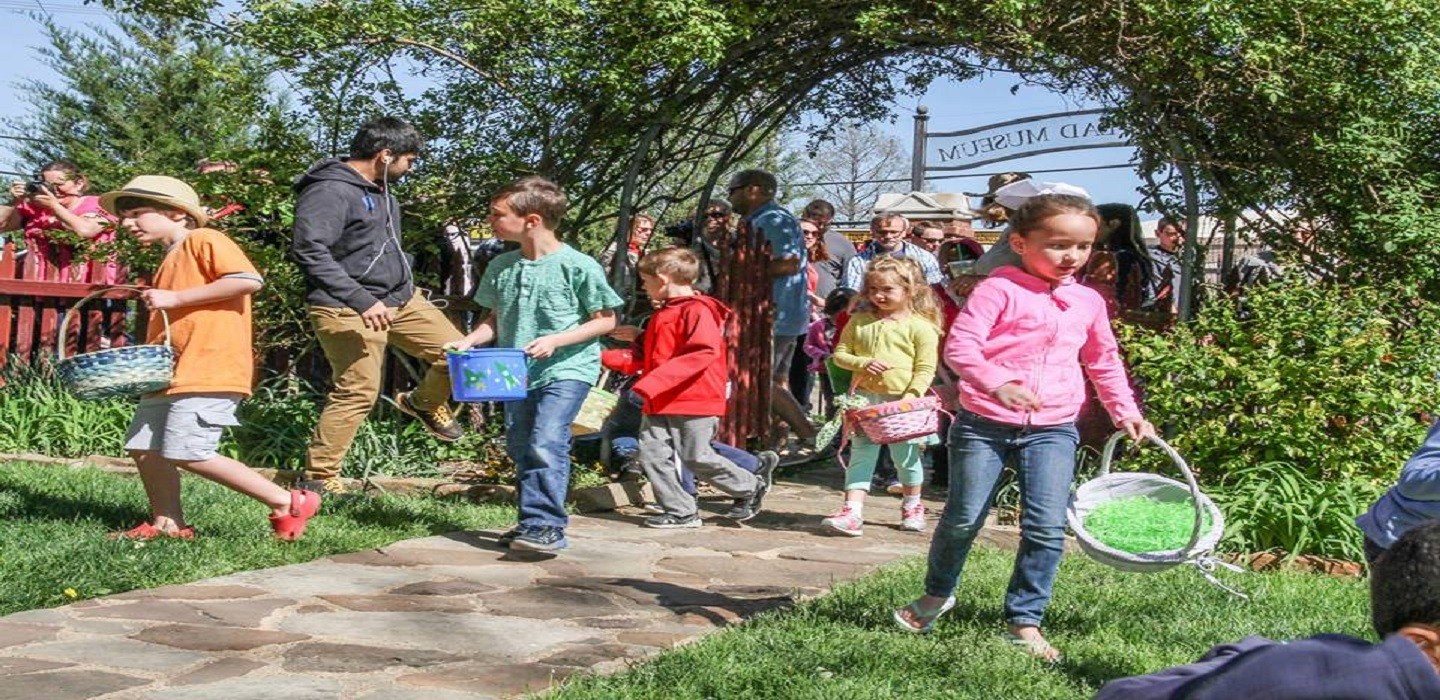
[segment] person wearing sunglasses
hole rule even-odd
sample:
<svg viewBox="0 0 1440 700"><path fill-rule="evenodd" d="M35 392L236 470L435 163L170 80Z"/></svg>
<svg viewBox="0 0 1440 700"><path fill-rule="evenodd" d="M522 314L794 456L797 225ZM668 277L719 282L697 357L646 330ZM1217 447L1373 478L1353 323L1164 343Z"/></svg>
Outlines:
<svg viewBox="0 0 1440 700"><path fill-rule="evenodd" d="M918 221L912 225L909 238L910 242L920 247L933 255L938 254L941 244L945 242L945 236L941 227L933 222Z"/></svg>

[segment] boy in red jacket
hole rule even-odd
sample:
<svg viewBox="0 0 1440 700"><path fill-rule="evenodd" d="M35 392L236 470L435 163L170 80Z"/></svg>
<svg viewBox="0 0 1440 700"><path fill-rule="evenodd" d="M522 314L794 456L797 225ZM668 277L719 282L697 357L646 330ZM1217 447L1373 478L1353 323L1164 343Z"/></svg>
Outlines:
<svg viewBox="0 0 1440 700"><path fill-rule="evenodd" d="M701 527L695 499L681 487L679 472L681 466L737 500L725 517L738 523L754 518L768 489L774 461L765 462L758 473L749 473L717 454L710 445L727 405L728 358L722 331L730 312L722 303L695 290L692 286L698 274L699 261L689 249L667 248L644 256L638 267L644 290L657 305L644 334L641 375L631 390L644 400L639 452L640 462L664 513L645 519L644 526L663 529Z"/></svg>

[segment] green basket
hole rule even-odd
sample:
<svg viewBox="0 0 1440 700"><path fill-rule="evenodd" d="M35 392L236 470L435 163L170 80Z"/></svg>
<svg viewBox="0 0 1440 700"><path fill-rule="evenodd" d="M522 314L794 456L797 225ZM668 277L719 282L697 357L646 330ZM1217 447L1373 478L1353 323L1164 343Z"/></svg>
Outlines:
<svg viewBox="0 0 1440 700"><path fill-rule="evenodd" d="M603 389L610 372L603 372L597 384L591 387L571 426L571 436L589 435L600 432L606 420L618 404L620 398L616 393Z"/></svg>

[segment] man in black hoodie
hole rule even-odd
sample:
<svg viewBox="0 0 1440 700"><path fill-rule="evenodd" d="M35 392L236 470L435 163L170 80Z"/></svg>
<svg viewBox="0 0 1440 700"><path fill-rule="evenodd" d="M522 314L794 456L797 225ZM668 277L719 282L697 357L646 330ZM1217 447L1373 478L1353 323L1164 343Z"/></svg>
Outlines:
<svg viewBox="0 0 1440 700"><path fill-rule="evenodd" d="M292 255L306 277L308 313L332 369L334 386L314 432L309 450L305 487L331 492L340 490L339 469L357 431L379 396L383 360L389 343L430 365L425 377L414 391L397 394L394 401L402 411L418 418L435 437L451 442L462 435L449 406L450 384L443 344L463 336L443 314L415 291L409 260L401 248L399 205L388 186L409 171L423 144L414 127L396 118L382 117L363 124L352 140L348 158L320 160L293 184L297 195Z"/></svg>

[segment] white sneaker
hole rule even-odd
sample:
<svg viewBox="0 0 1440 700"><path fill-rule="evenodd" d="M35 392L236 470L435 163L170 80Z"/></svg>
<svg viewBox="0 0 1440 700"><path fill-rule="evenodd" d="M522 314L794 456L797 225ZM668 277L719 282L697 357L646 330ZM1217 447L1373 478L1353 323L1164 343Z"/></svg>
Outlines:
<svg viewBox="0 0 1440 700"><path fill-rule="evenodd" d="M918 503L911 507L906 507L902 505L901 513L902 517L900 528L901 530L917 532L924 532L926 528L925 515L926 510L922 503Z"/></svg>

